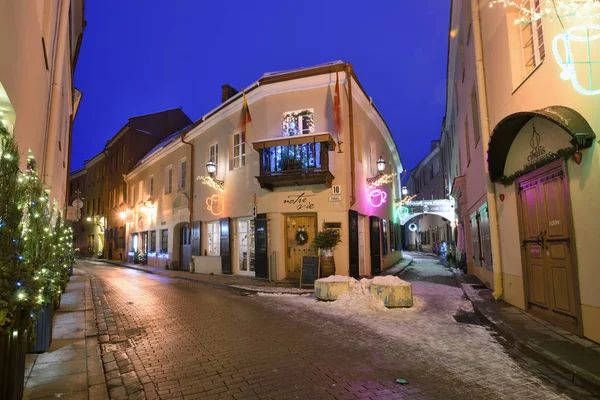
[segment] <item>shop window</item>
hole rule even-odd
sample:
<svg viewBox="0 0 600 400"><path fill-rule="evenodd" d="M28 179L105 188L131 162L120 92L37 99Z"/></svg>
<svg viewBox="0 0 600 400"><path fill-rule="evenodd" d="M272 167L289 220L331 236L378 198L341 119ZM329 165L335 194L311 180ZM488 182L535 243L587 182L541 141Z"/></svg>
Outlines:
<svg viewBox="0 0 600 400"><path fill-rule="evenodd" d="M218 220L213 222L207 222L207 251L208 255L212 255L215 256L220 255L220 225Z"/></svg>
<svg viewBox="0 0 600 400"><path fill-rule="evenodd" d="M381 223L382 229L382 253L384 256L388 254L388 225L386 220L382 218L382 225Z"/></svg>
<svg viewBox="0 0 600 400"><path fill-rule="evenodd" d="M168 229L162 229L161 232L161 243L160 252L163 253L168 253Z"/></svg>
<svg viewBox="0 0 600 400"><path fill-rule="evenodd" d="M472 242L473 254L472 256L474 264L481 267L482 255L481 240L480 217L478 212L471 214L470 220L471 224Z"/></svg>
<svg viewBox="0 0 600 400"><path fill-rule="evenodd" d="M157 240L156 235L156 231L152 231L151 230L150 235L149 252L154 253L156 252L156 245Z"/></svg>
<svg viewBox="0 0 600 400"><path fill-rule="evenodd" d="M480 239L482 255L481 256L481 261L483 262L483 266L492 271L493 262L492 258L491 245L491 235L490 229L488 207L486 203L480 207L479 212L479 217Z"/></svg>

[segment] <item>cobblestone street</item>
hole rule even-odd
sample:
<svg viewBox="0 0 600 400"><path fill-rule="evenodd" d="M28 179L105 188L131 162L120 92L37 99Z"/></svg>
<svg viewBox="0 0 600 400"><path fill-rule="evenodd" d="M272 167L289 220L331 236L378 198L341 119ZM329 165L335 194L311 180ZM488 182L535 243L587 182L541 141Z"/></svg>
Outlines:
<svg viewBox="0 0 600 400"><path fill-rule="evenodd" d="M103 363L111 398L203 398L244 398L431 399L529 399L586 398L585 393L554 384L515 352L504 348L484 326L457 323L453 318L455 304L466 307L457 288L429 283L416 283L414 288L417 305L411 309L355 317L346 310L331 312L331 304L317 303L312 296L250 296L232 291L97 263L86 263L78 266L81 271L91 275L99 337L103 350ZM396 377L408 380L406 385L395 384ZM452 301L445 300L445 295L454 296Z"/></svg>

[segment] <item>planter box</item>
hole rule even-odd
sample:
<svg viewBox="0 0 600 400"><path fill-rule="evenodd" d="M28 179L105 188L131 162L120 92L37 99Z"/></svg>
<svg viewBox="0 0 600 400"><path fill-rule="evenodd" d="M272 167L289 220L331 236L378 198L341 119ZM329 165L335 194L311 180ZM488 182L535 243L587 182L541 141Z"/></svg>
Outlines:
<svg viewBox="0 0 600 400"><path fill-rule="evenodd" d="M412 284L396 278L399 282L393 285L372 283L370 287L370 293L377 298L383 301L384 305L389 308L400 307L413 307Z"/></svg>
<svg viewBox="0 0 600 400"><path fill-rule="evenodd" d="M39 353L47 351L49 349L52 339L52 330L53 308L52 304L46 304L37 311L35 330L35 340L30 341L28 353Z"/></svg>
<svg viewBox="0 0 600 400"><path fill-rule="evenodd" d="M315 281L315 295L317 299L325 301L333 301L338 299L341 295L350 291L350 281L328 281L319 279Z"/></svg>
<svg viewBox="0 0 600 400"><path fill-rule="evenodd" d="M17 334L11 333L0 334L0 399L15 400L21 400L23 396L24 384L25 362L25 356L27 348L27 338L25 333L21 332L17 332Z"/></svg>

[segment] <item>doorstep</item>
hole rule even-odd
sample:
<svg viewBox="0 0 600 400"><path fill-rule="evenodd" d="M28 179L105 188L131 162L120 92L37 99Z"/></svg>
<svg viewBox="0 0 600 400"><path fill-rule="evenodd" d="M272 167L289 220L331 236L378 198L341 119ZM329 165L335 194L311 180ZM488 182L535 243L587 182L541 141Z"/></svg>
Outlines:
<svg viewBox="0 0 600 400"><path fill-rule="evenodd" d="M595 395L600 395L600 344L584 338L579 337L565 330L555 326L501 300L495 301L491 289L483 289L481 282L474 284L471 276L458 276L465 294L472 303L476 314L511 344L528 355L544 363L569 380L583 387Z"/></svg>

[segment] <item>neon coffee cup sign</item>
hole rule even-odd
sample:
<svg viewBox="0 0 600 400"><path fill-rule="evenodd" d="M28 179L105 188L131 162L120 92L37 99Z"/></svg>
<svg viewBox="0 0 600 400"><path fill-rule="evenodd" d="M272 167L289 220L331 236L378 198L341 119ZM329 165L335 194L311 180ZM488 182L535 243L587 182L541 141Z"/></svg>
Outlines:
<svg viewBox="0 0 600 400"><path fill-rule="evenodd" d="M379 207L386 202L387 196L385 192L380 189L375 189L371 191L370 191L368 195L368 199L371 206L374 207Z"/></svg>

